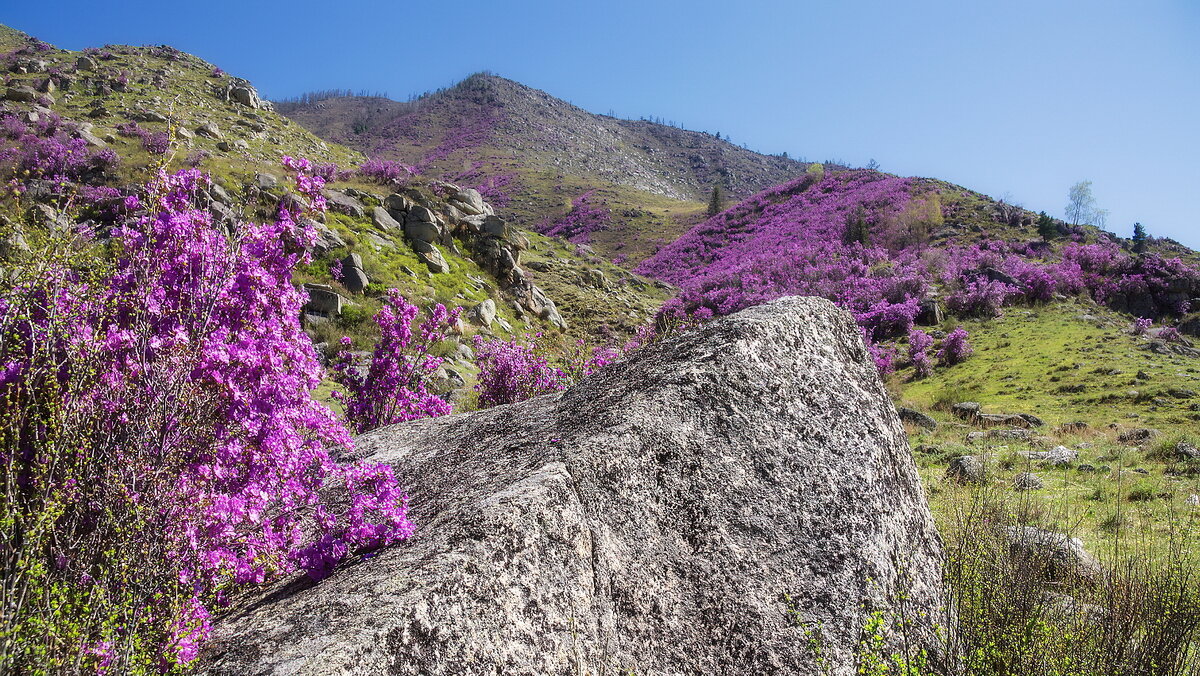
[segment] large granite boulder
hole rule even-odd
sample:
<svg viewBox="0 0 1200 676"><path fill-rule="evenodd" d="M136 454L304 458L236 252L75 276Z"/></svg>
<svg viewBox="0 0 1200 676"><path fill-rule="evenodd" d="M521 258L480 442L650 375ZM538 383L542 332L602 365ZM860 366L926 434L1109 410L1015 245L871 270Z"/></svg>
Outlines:
<svg viewBox="0 0 1200 676"><path fill-rule="evenodd" d="M319 583L280 587L244 603L220 621L201 668L209 674L575 674L853 674L863 627L877 610L888 620L884 647L891 654L903 651L894 624L909 621L909 650L926 649L936 665L945 655L932 627L947 623L941 574L942 552L901 425L851 317L823 299L787 298L720 319L680 336L652 344L564 392L479 412L388 426L358 438L356 456L391 465L410 493L415 537L344 567Z"/></svg>

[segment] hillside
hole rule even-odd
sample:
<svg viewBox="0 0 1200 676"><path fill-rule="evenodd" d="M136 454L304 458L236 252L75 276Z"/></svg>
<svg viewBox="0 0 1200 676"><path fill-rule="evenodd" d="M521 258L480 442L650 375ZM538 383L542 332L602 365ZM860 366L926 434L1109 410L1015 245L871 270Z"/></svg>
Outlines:
<svg viewBox="0 0 1200 676"><path fill-rule="evenodd" d="M31 185L40 185L36 172L56 172L69 180L51 192L105 189L122 196L158 169L198 168L214 178L213 207L222 218L270 218L286 192L279 163L282 156L308 157L326 177L333 207L320 226L323 237L314 262L298 271L296 282L330 286L352 303L350 313L313 329L321 340L334 341L343 334L374 340L369 317L379 305L374 296L393 286L419 303L473 306L491 299L497 306L498 332L505 336L529 330L559 332L559 327L513 306L519 298L462 236L437 243L447 269L425 266L405 232L402 210L388 216L383 202L398 189L356 170L364 156L348 147L324 141L282 115L259 97L252 84L196 57L165 46L139 47L113 45L76 52L57 49L9 28L0 36L10 48L2 57L7 73L0 117L7 118L4 171L35 170ZM515 237L515 260L533 265L523 276L552 300L560 299L561 326L576 337L591 336L601 329L627 335L649 319L666 295L665 286L651 284L588 253L531 233ZM455 229L467 213L448 205L461 186L422 177L407 183L396 204L418 202L431 208L439 222ZM359 257L372 284L365 292L349 289L329 275L330 266L352 254ZM74 167L43 166L45 154L71 148L79 160ZM36 152L18 153L22 139L41 146ZM481 201L480 207L491 213L492 206Z"/></svg>
<svg viewBox="0 0 1200 676"><path fill-rule="evenodd" d="M807 164L782 157L763 155L735 146L712 135L644 121L625 120L593 114L536 89L494 75L476 74L449 88L406 103L374 97L334 97L310 103L280 103L280 111L323 138L352 147L370 156L401 161L425 174L467 184L494 198L503 214L528 227L546 229L569 212L573 203L584 195L610 215L588 233L573 233L572 241L590 244L609 257L622 256L636 262L679 234L701 214L715 185L735 200L803 173Z"/></svg>

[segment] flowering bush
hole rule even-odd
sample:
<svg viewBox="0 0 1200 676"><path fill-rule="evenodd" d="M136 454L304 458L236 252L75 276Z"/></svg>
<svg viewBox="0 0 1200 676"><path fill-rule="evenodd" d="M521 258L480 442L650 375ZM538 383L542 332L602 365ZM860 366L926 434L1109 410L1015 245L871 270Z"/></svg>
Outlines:
<svg viewBox="0 0 1200 676"><path fill-rule="evenodd" d="M614 350L603 348L590 348L581 340L559 363L552 363L545 349L538 342L541 334L532 337L526 336L525 341L475 338L476 362L480 369L476 390L479 394L479 406L484 408L521 401L543 394L563 390L581 378L592 373L613 361L618 353Z"/></svg>
<svg viewBox="0 0 1200 676"><path fill-rule="evenodd" d="M1115 308L1159 316L1186 313L1191 297L1200 296L1200 273L1178 259L1164 259L1158 255L1129 256L1113 243L1094 244L1068 243L1055 260L1053 248L1028 243L986 240L966 245L951 240L935 249L925 244L946 213L938 193L919 180L898 178L863 169L808 175L760 193L699 224L640 264L635 271L680 286L679 298L662 312L705 308L720 316L785 295L822 296L849 310L862 327L867 344L904 336L933 288L942 291L946 309L957 316L995 317L1014 302L1046 302L1058 295L1086 294ZM882 365L892 367L883 350L872 350ZM860 236L847 236L847 224L855 224ZM561 233L575 237L579 227Z"/></svg>
<svg viewBox="0 0 1200 676"><path fill-rule="evenodd" d="M948 366L960 363L970 356L974 352L968 342L968 334L966 330L960 327L952 331L943 339L937 355L940 364Z"/></svg>
<svg viewBox="0 0 1200 676"><path fill-rule="evenodd" d="M273 223L243 225L232 240L194 200L208 178L194 169L161 175L146 188L147 216L111 230L112 260L97 260L86 230L42 237L56 246L39 247L0 284L0 412L6 421L0 436L6 490L0 496L0 540L12 548L0 561L6 595L4 643L0 644L0 671L73 670L80 663L110 674L161 671L192 660L210 632L209 615L236 585L261 583L302 569L319 578L347 554L410 536L406 501L388 467L337 463L337 456L352 445L348 431L330 410L310 397L323 373L297 319L305 298L291 283L291 271L315 236L284 210ZM285 158L296 174L296 188L318 209L321 181L307 175L307 162ZM343 512L321 496L322 487L345 484L350 506Z"/></svg>
<svg viewBox="0 0 1200 676"><path fill-rule="evenodd" d="M1003 307L1013 297L1019 293L1019 289L1008 283L990 280L983 277L977 277L963 281L961 285L946 297L947 308L957 315L967 317L999 317Z"/></svg>
<svg viewBox="0 0 1200 676"><path fill-rule="evenodd" d="M1161 340L1172 343L1187 343L1186 339L1178 329L1174 327L1165 327L1160 330L1157 337Z"/></svg>
<svg viewBox="0 0 1200 676"><path fill-rule="evenodd" d="M162 155L167 153L170 147L170 136L165 132L157 132L155 133L145 133L141 138L143 148L149 153L155 155Z"/></svg>
<svg viewBox="0 0 1200 676"><path fill-rule="evenodd" d="M537 226L538 231L548 236L564 237L570 241L578 243L587 242L591 233L607 229L611 223L611 212L607 207L594 203L594 190L589 190L573 200L571 209L562 217L553 221L548 219Z"/></svg>
<svg viewBox="0 0 1200 676"><path fill-rule="evenodd" d="M426 380L444 361L430 353L431 349L446 338L448 331L456 324L461 308L449 311L441 304L436 305L414 333L413 324L419 312L417 307L408 302L393 288L388 293L384 305L375 318L381 334L369 364L364 365L348 350L343 350L334 364L335 379L347 389L345 393L339 392L333 395L344 403L348 420L357 433L362 433L384 425L425 417L445 415L451 412L451 404L427 391ZM352 339L342 338L343 346L349 348Z"/></svg>
<svg viewBox="0 0 1200 676"><path fill-rule="evenodd" d="M1130 334L1137 336L1146 335L1153 324L1152 320L1145 318L1139 318L1134 321L1130 330Z"/></svg>
<svg viewBox="0 0 1200 676"><path fill-rule="evenodd" d="M358 169L359 175L382 184L387 184L407 178L417 173L415 168L397 161L385 160L372 158L363 163Z"/></svg>
<svg viewBox="0 0 1200 676"><path fill-rule="evenodd" d="M933 338L923 331L914 329L908 333L908 356L915 370L915 377L922 378L932 375L933 367L928 351L933 344Z"/></svg>

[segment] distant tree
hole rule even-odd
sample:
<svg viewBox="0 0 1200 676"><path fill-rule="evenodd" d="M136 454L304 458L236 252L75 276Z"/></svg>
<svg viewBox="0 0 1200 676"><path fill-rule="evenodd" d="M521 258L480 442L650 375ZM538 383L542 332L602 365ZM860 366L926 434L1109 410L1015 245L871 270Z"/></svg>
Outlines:
<svg viewBox="0 0 1200 676"><path fill-rule="evenodd" d="M1037 224L1037 230L1040 237L1045 241L1049 241L1058 236L1059 232L1058 227L1053 218L1043 211L1039 213Z"/></svg>
<svg viewBox="0 0 1200 676"><path fill-rule="evenodd" d="M1094 225L1103 229L1106 222L1108 212L1097 207L1091 188L1091 181L1082 181L1070 187L1069 196L1069 202L1065 210L1067 219L1074 227L1083 224Z"/></svg>
<svg viewBox="0 0 1200 676"><path fill-rule="evenodd" d="M1133 234L1132 239L1134 252L1140 254L1145 252L1148 237L1144 226L1139 222L1135 222L1133 229Z"/></svg>
<svg viewBox="0 0 1200 676"><path fill-rule="evenodd" d="M721 134L718 130L715 134L715 138L718 140L722 139L721 138Z"/></svg>
<svg viewBox="0 0 1200 676"><path fill-rule="evenodd" d="M873 157L866 166L866 169L876 171L879 169L879 164Z"/></svg>
<svg viewBox="0 0 1200 676"><path fill-rule="evenodd" d="M848 215L843 239L846 244L859 243L865 246L868 244L870 233L870 227L867 217L865 207L860 203L856 209Z"/></svg>
<svg viewBox="0 0 1200 676"><path fill-rule="evenodd" d="M782 158L787 159L789 158L787 151L783 151L782 154Z"/></svg>
<svg viewBox="0 0 1200 676"><path fill-rule="evenodd" d="M709 204L707 210L707 216L712 217L720 213L723 209L723 197L721 189L719 185L714 185L711 194Z"/></svg>
<svg viewBox="0 0 1200 676"><path fill-rule="evenodd" d="M813 184L820 183L825 177L825 169L823 164L819 163L811 163L806 169L806 175L811 176Z"/></svg>

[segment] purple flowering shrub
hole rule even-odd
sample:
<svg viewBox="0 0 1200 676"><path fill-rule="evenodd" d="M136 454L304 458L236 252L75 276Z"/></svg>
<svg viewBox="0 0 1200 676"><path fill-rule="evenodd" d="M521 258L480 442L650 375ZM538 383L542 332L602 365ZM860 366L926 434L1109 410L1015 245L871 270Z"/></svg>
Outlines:
<svg viewBox="0 0 1200 676"><path fill-rule="evenodd" d="M908 335L908 354L910 362L915 370L915 377L920 378L928 377L933 371L933 365L930 359L929 350L934 341L932 337L923 331L914 329Z"/></svg>
<svg viewBox="0 0 1200 676"><path fill-rule="evenodd" d="M968 342L968 334L965 329L958 327L952 331L943 339L937 354L939 363L946 366L954 365L962 362L972 354L973 350Z"/></svg>
<svg viewBox="0 0 1200 676"><path fill-rule="evenodd" d="M439 303L413 331L419 310L392 288L385 299L384 306L375 317L381 335L368 364L363 364L348 350L343 350L333 365L335 380L347 389L333 395L344 404L347 420L357 434L385 425L426 417L445 415L451 412L451 404L426 390L426 380L443 363L442 359L431 354L431 349L446 338L448 333L457 322L461 307L450 311ZM344 348L351 346L351 338L342 338Z"/></svg>
<svg viewBox="0 0 1200 676"><path fill-rule="evenodd" d="M367 179L383 184L387 184L406 179L416 174L417 170L412 166L396 161L371 158L361 164L358 168L358 174Z"/></svg>
<svg viewBox="0 0 1200 676"><path fill-rule="evenodd" d="M572 242L579 243L586 243L591 233L608 229L611 224L611 211L607 207L595 202L594 194L596 190L589 190L573 200L571 209L563 216L556 220L548 219L535 227L540 232L548 236L562 237Z"/></svg>
<svg viewBox="0 0 1200 676"><path fill-rule="evenodd" d="M946 297L946 306L954 314L965 317L998 317L1002 312L1002 308L1013 297L1019 293L1019 288L1004 282L989 280L981 276L962 281L958 287Z"/></svg>
<svg viewBox="0 0 1200 676"><path fill-rule="evenodd" d="M44 178L54 180L80 180L93 172L109 170L119 162L116 153L109 149L92 150L83 139L72 138L67 124L50 116L31 127L23 123L14 116L7 115L0 119L0 178L7 180L20 174L25 178Z"/></svg>
<svg viewBox="0 0 1200 676"><path fill-rule="evenodd" d="M5 664L57 672L83 667L109 673L166 670L193 660L210 633L210 615L238 585L263 583L301 570L319 578L350 553L408 538L407 501L387 466L339 463L336 459L353 444L349 432L335 414L310 396L324 373L297 320L306 297L291 283L291 273L316 235L284 210L273 223L245 224L229 236L195 200L208 178L194 169L161 175L146 188L144 216L111 230L112 258L98 262L86 229L68 233L27 255L33 257L0 283L0 410L6 422L0 441L6 489L0 504L0 538L11 548L0 561L6 594L6 641L0 659ZM315 209L323 208L320 179L308 175L307 161L284 158L295 174L296 191ZM320 491L330 485L345 485L349 508L330 504Z"/></svg>
<svg viewBox="0 0 1200 676"><path fill-rule="evenodd" d="M541 334L521 340L508 340L475 338L476 362L480 369L476 388L480 409L521 401L543 394L564 390L578 380L612 362L617 356L617 351L606 348L591 348L581 341L561 359L552 360L549 351L539 341Z"/></svg>
<svg viewBox="0 0 1200 676"><path fill-rule="evenodd" d="M170 150L170 138L168 132L156 132L154 133L145 133L141 138L143 148L149 153L153 155L164 155Z"/></svg>
<svg viewBox="0 0 1200 676"><path fill-rule="evenodd" d="M1137 318L1133 323L1130 332L1132 335L1139 336L1146 335L1153 324L1152 320L1145 318Z"/></svg>
<svg viewBox="0 0 1200 676"><path fill-rule="evenodd" d="M849 311L863 329L868 348L880 341L903 338L935 291L949 312L960 317L996 317L1010 304L1047 302L1059 295L1074 296L1085 294L1116 309L1158 316L1188 312L1190 298L1200 296L1200 272L1178 259L1166 259L1152 253L1132 257L1113 243L1089 244L1070 242L1059 251L1039 243L986 240L966 246L951 240L934 249L925 244L947 211L919 180L898 178L863 169L806 176L760 193L699 224L637 266L636 272L677 285L681 292L662 312L705 308L720 316L786 295L823 296ZM885 351L872 349L885 369L892 367ZM855 226L855 237L847 237L849 223Z"/></svg>
<svg viewBox="0 0 1200 676"><path fill-rule="evenodd" d="M1173 343L1186 344L1188 341L1178 329L1174 327L1163 327L1158 333L1158 338L1166 342Z"/></svg>

